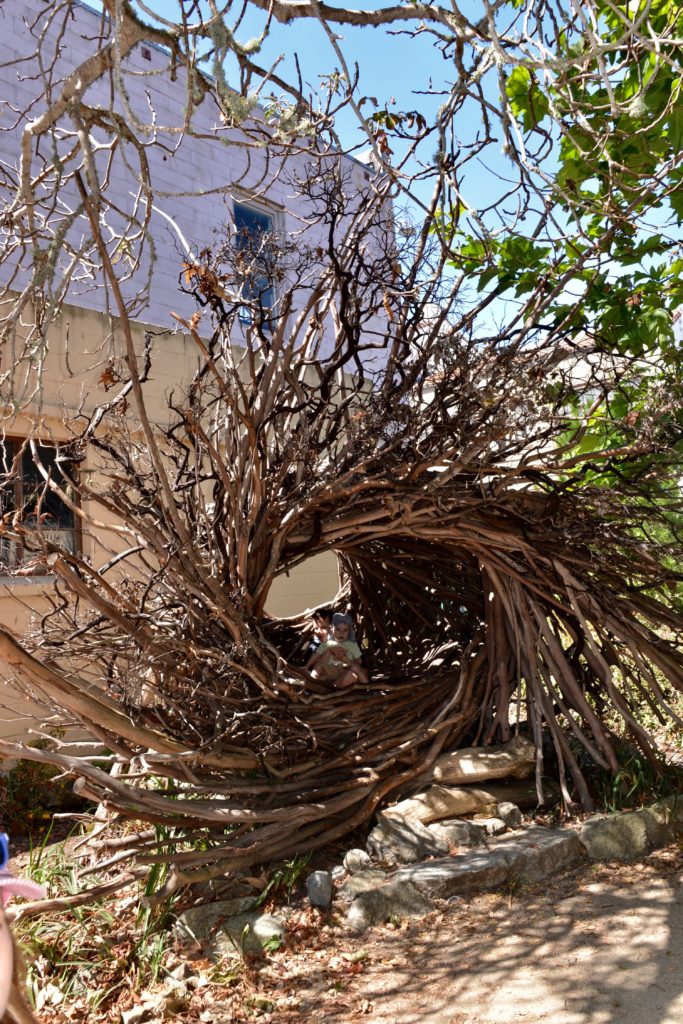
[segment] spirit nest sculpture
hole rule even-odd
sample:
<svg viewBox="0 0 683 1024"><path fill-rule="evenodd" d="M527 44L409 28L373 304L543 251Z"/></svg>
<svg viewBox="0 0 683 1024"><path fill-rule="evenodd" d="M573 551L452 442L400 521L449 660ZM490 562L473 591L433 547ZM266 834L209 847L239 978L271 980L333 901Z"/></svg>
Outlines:
<svg viewBox="0 0 683 1024"><path fill-rule="evenodd" d="M654 497L647 474L666 463L669 443L658 398L604 450L582 451L586 420L568 415L569 397L587 407L632 370L581 340L483 342L452 328L452 309L438 304L442 264L426 285L400 276L393 237L361 218L321 265L320 252L259 239L253 253L226 243L184 263L181 285L197 299L197 316L179 325L196 348L198 369L189 386L170 395L166 426L153 426L145 411L145 383L163 349L149 336L141 354L121 305L122 359L108 368L108 400L57 454L62 476L45 473L43 500L53 491L82 511L85 531L104 521L117 524L108 557L97 564L63 549L15 516L5 516L4 535L19 540L57 576L52 605L25 648L4 631L3 652L32 693L88 729L113 764L74 754L63 743L22 752L74 774L80 791L120 817L164 827L127 832L111 856L129 878L161 860L173 864L167 887L306 852L366 822L379 807L418 788L439 755L462 746L505 741L522 727L536 744L539 793L545 735L553 749L565 804L592 805L586 764L617 773L618 761L608 719L622 718L634 743L655 763L653 744L633 710L645 700L659 717L668 715L667 691L682 688L681 619L670 599L679 577L670 565L671 548L655 536L669 509L660 489ZM341 589L330 601L349 608L357 622L371 681L340 692L308 677L302 668L309 618L272 618L267 601L273 580L321 552L335 552ZM277 274L300 285L287 290L276 314L242 285ZM98 463L96 475L77 472L85 457ZM320 216L335 234L332 204ZM437 246L426 235L411 246Z"/></svg>

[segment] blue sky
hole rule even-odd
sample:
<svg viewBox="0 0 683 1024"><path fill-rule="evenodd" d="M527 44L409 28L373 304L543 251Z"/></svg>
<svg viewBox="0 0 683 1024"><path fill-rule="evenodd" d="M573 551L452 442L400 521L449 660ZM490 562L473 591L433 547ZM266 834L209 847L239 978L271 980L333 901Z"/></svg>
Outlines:
<svg viewBox="0 0 683 1024"><path fill-rule="evenodd" d="M337 31L338 42L353 75L357 63L359 74L358 96L375 97L380 107L400 111L418 109L429 120L442 101L442 97L426 94L432 88L443 88L452 66L435 50L433 37L424 32L411 39L406 33L390 33L381 28L341 26ZM257 58L259 64L268 68L282 57L276 72L287 80L296 81L295 52L298 56L304 80L313 95L320 89L320 78L340 64L326 33L318 23L302 19L285 26L275 22ZM336 129L344 148L368 149L368 145L353 110L346 108L336 118ZM260 35L265 18L253 11L241 24L236 34L239 41L244 43ZM170 20L177 18L178 0L150 0L150 7ZM459 129L465 137L472 136L479 125L479 117L466 117ZM236 63L228 64L228 80L237 80ZM505 161L498 150L492 157L501 171ZM375 9L377 4L354 1L355 8ZM430 140L426 145L425 158L431 159L435 146ZM477 176L471 183L476 192L482 187L481 178ZM369 102L362 107L364 115L370 114L374 108ZM432 190L426 183L421 190L425 198ZM464 6L473 6L470 0Z"/></svg>
<svg viewBox="0 0 683 1024"><path fill-rule="evenodd" d="M425 32L411 38L406 31L388 31L384 28L340 26L337 30L338 42L353 75L357 63L359 72L358 96L374 97L381 108L398 111L420 110L429 122L443 98L429 93L431 89L447 89L456 70L434 47L434 37ZM273 21L270 33L256 59L260 65L268 68L282 57L276 71L283 79L296 81L295 52L298 56L303 78L313 95L320 89L320 79L340 64L325 30L315 21L300 18L285 26ZM500 174L505 177L509 164L498 143L486 147L485 162L477 160L467 166L461 184L468 202L475 207L486 205L501 191ZM349 107L338 114L335 126L343 147L358 152L370 148L354 112ZM469 143L481 129L480 110L472 104L471 110L463 110L456 128L458 136ZM251 9L237 30L236 37L242 44L260 35L266 16ZM179 0L145 0L149 7L162 18L177 21L179 9ZM482 14L481 0L465 0L460 6L465 14L471 13L475 19ZM432 183L426 180L413 190L424 202L431 196ZM428 163L432 160L436 144L430 139L424 143L423 157ZM354 8L372 10L384 5L361 0L354 0ZM237 82L237 64L227 60L227 80ZM368 116L375 108L369 102L361 109ZM89 6L102 9L99 0L86 0ZM401 143L391 141L398 159ZM137 8L141 19L151 21L147 13ZM496 94L491 99L497 100L497 84L491 82ZM243 5L235 4L236 18Z"/></svg>
<svg viewBox="0 0 683 1024"><path fill-rule="evenodd" d="M375 96L381 104L395 98L399 108L407 109L434 102L425 97L414 97L412 90L426 88L431 73L443 74L444 63L440 58L436 67L432 43L426 34L412 40L403 35L388 36L385 29L361 28L341 26L337 31L340 47L349 61L358 63L360 72L360 94ZM258 60L267 66L282 56L284 60L277 69L283 77L295 80L295 66L293 56L296 51L306 81L313 91L319 89L319 76L328 72L338 61L328 36L319 24L302 18L284 26L274 22ZM253 11L238 28L237 39L243 43L260 35L266 17ZM149 5L163 17L174 18L178 10L177 0L153 0ZM352 118L344 118L339 127L347 144L353 144L355 129ZM352 5L358 9L374 9L379 5L360 1Z"/></svg>

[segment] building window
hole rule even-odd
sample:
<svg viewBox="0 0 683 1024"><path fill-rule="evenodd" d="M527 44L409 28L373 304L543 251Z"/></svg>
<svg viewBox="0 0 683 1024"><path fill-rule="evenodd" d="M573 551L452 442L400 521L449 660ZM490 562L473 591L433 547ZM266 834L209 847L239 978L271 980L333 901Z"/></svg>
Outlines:
<svg viewBox="0 0 683 1024"><path fill-rule="evenodd" d="M21 541L5 536L0 536L0 575L15 571L22 575L45 574L45 569L41 559L41 542L51 542L72 553L77 551L77 527L74 512L63 499L48 486L44 474L59 487L71 501L72 490L72 466L54 445L37 444L35 458L30 443L5 439L0 442L1 475L4 482L0 490L0 511L4 528L13 533L15 523L34 533L36 543Z"/></svg>
<svg viewBox="0 0 683 1024"><path fill-rule="evenodd" d="M264 315L264 326L269 326L269 317L275 303L274 273L275 255L272 243L274 235L274 219L269 213L241 202L234 202L234 213L237 251L244 254L245 274L242 286L242 298L251 304L240 307L240 321L249 324L254 322L254 314L257 309Z"/></svg>

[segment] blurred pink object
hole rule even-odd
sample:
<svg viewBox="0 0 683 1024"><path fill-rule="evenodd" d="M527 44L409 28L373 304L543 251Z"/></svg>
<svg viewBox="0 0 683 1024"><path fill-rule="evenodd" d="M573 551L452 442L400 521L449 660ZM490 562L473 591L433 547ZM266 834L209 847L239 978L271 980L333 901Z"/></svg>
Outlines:
<svg viewBox="0 0 683 1024"><path fill-rule="evenodd" d="M12 990L14 975L14 945L10 930L2 908L4 907L12 896L40 899L46 895L43 887L34 882L16 877L7 870L9 859L9 839L6 833L0 831L0 1019L4 1019L5 1012ZM26 1006L26 1020L34 1019ZM22 1005L25 1000L21 997Z"/></svg>
<svg viewBox="0 0 683 1024"><path fill-rule="evenodd" d="M38 899L45 898L46 894L43 887L32 881L16 877L5 870L0 870L0 897L3 908L12 896L18 896L27 898Z"/></svg>

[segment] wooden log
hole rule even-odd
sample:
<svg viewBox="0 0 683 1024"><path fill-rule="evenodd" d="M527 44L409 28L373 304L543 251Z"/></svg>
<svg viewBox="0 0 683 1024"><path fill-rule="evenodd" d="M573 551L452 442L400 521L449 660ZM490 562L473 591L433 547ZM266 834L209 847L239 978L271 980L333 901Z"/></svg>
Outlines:
<svg viewBox="0 0 683 1024"><path fill-rule="evenodd" d="M473 784L490 779L511 778L521 779L528 778L534 771L536 753L534 744L526 737L516 736L507 743L496 746L465 748L442 755L435 762L429 776L423 781L444 784Z"/></svg>
<svg viewBox="0 0 683 1024"><path fill-rule="evenodd" d="M525 809L533 808L539 804L534 781L507 783L496 783L483 787L462 786L458 787L432 786L424 792L389 807L381 812L383 816L393 819L400 818L425 824L450 818L476 813L501 802L510 801ZM544 806L555 804L559 794L558 788L553 782L543 781Z"/></svg>

